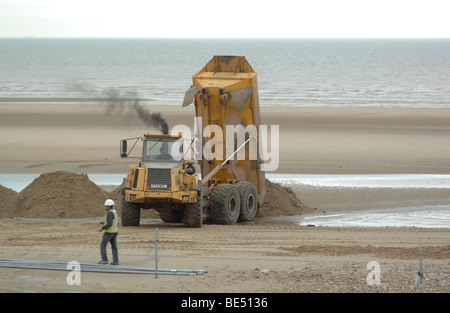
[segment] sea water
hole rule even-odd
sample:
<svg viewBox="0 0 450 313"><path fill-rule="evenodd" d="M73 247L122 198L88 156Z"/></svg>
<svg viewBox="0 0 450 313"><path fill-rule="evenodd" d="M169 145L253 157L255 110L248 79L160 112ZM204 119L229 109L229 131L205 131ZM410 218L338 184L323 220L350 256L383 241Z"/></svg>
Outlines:
<svg viewBox="0 0 450 313"><path fill-rule="evenodd" d="M450 228L450 204L445 205L425 206L416 207L392 208L346 212L338 213L334 212L329 214L321 213L314 213L296 216L292 218L292 222L303 226L307 225L322 226L347 227L412 227L435 228Z"/></svg>
<svg viewBox="0 0 450 313"><path fill-rule="evenodd" d="M400 188L435 188L450 189L450 175L444 174L357 174L353 175L351 174L342 175L317 174L267 174L270 180L286 186L298 188L306 187L311 188L325 187L346 188L389 188L393 189Z"/></svg>
<svg viewBox="0 0 450 313"><path fill-rule="evenodd" d="M450 39L100 39L0 38L0 101L30 100L47 102L54 98L58 102L98 103L111 89L122 95L132 94L140 98L142 104L181 105L185 92L191 85L193 75L198 71L215 55L243 55L258 74L260 105L265 106L335 107L407 107L450 108Z"/></svg>

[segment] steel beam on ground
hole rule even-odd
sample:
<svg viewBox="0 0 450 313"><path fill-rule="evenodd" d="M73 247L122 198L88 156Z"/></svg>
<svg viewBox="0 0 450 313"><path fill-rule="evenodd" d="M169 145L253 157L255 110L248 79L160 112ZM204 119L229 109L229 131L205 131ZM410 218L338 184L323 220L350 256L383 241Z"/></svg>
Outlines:
<svg viewBox="0 0 450 313"><path fill-rule="evenodd" d="M67 268L68 263L60 262L37 261L33 260L0 259L0 267L33 269L50 270L61 270L70 271L73 269ZM91 264L86 264L80 263L80 271L89 272L117 273L134 274L155 274L155 269L153 268L140 267L117 265ZM172 269L158 268L158 274L165 275L186 275L191 276L198 275L202 275L207 272L203 270L179 269Z"/></svg>

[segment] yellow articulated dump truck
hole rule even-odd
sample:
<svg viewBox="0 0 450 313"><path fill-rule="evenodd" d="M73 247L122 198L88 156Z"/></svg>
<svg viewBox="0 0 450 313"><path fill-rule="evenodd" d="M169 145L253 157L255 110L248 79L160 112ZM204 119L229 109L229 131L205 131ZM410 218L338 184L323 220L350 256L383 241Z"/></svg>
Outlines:
<svg viewBox="0 0 450 313"><path fill-rule="evenodd" d="M141 209L154 209L158 211L163 221L173 223L184 222L186 227L200 227L202 223L201 209L198 204L199 182L193 163L184 159L182 153L182 136L154 135L147 134L142 138L131 138L143 141L142 155L140 164L131 166L130 171L123 183L121 220L123 226L139 226ZM127 157L127 140L122 140L121 145L121 157Z"/></svg>
<svg viewBox="0 0 450 313"><path fill-rule="evenodd" d="M186 227L200 227L205 219L216 224L234 224L240 221L251 221L255 218L258 208L263 202L266 194L265 175L261 168L262 161L258 153L261 142L257 137L260 121L259 100L256 73L243 56L214 56L212 60L201 70L193 76L193 85L186 91L183 107L194 104L197 122L194 126L194 139L190 138L191 148L196 147L195 158L201 170L201 181L195 170L194 162L184 158L187 151L182 151L182 136L156 135L145 135L141 162L140 166L132 166L130 173L124 181L123 192L122 225L139 225L139 208L152 208L158 211L164 222L184 222ZM163 150L172 151L172 160L153 159L156 152L163 154ZM122 153L126 153L126 148L122 147Z"/></svg>

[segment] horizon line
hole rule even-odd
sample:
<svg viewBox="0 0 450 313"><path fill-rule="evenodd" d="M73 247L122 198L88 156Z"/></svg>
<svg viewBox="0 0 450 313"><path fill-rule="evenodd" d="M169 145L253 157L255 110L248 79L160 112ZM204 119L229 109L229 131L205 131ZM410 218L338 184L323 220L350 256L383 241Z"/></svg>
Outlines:
<svg viewBox="0 0 450 313"><path fill-rule="evenodd" d="M198 40L202 39L207 40L224 40L222 39L231 40L335 40L333 39L340 40L344 39L347 40L351 39L360 40L362 39L367 40L373 39L375 40L379 39L386 40L397 40L418 39L422 40L427 39L450 39L450 37L119 37L121 36L115 37L108 36L100 37L94 37L72 36L65 37L55 36L42 37L40 36L8 36L4 37L0 36L0 39L153 39L160 39L165 40L169 39L178 40Z"/></svg>

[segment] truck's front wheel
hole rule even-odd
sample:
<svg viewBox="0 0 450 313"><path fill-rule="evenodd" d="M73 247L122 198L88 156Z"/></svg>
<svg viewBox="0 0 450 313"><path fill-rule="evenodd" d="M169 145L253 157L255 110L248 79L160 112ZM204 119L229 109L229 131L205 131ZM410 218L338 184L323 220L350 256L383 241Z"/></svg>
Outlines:
<svg viewBox="0 0 450 313"><path fill-rule="evenodd" d="M122 225L125 226L139 226L140 220L140 208L137 204L126 202L125 199L124 195L122 195L122 201L121 217Z"/></svg>
<svg viewBox="0 0 450 313"><path fill-rule="evenodd" d="M186 205L184 213L184 224L186 228L198 228L202 226L202 208L199 200L196 202Z"/></svg>

